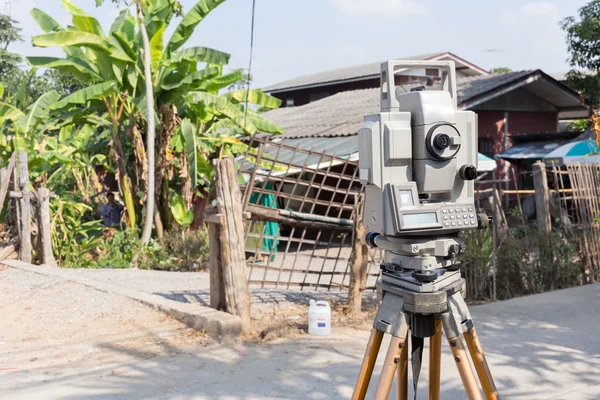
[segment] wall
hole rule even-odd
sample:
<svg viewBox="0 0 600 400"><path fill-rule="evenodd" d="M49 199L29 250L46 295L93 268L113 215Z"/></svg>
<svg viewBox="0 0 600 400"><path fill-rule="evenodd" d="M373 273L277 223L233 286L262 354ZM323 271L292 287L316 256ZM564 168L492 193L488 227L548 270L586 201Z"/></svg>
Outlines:
<svg viewBox="0 0 600 400"><path fill-rule="evenodd" d="M509 136L514 136L527 133L548 132L556 132L557 128L557 112L553 111L526 111L522 112L516 111L508 111L508 130ZM476 112L478 116L478 124L479 148L480 152L485 153L486 142L491 144L492 154L485 155L492 156L501 152L504 150L504 123L505 111L490 111L478 110ZM504 176L504 171L505 161L501 160L497 162L498 166L498 176ZM509 148L511 144L509 141Z"/></svg>

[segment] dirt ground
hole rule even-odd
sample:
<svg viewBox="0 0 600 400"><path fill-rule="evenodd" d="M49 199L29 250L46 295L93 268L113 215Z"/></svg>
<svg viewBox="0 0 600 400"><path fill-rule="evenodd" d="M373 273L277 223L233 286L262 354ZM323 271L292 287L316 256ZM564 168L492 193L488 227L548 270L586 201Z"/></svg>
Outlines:
<svg viewBox="0 0 600 400"><path fill-rule="evenodd" d="M360 329L370 329L375 308L376 294L372 291L367 291L364 296L364 314L354 317L348 317L345 312L346 292L337 290L328 291L324 290L317 291L268 287L262 288L257 285L251 285L251 304L253 320L253 329L243 339L262 342L284 337L295 337L306 333L309 299L329 301L332 307L332 322L336 326L354 327ZM155 295L183 303L198 303L204 306L209 306L210 298L208 272L180 272L128 269L74 269L52 268L53 272L68 279L75 276Z"/></svg>
<svg viewBox="0 0 600 400"><path fill-rule="evenodd" d="M335 317L332 333L329 337L317 337L298 333L300 311L283 304L273 315L263 314L261 320L280 318L291 322L289 331L268 331L260 338L229 346L218 345L158 312L125 298L106 294L78 284L25 271L1 269L0 277L0 399L5 400L40 399L82 400L135 399L254 400L293 399L349 399L368 337L369 316L345 321ZM478 331L500 393L503 399L546 399L591 400L600 398L600 337L596 333L600 324L600 284L580 287L472 307L471 311L478 326ZM444 344L442 356L442 399L447 400L463 400L465 396L448 346ZM426 347L417 399L426 399L428 351ZM380 355L374 374L376 381L383 359ZM340 326L354 324L354 329Z"/></svg>
<svg viewBox="0 0 600 400"><path fill-rule="evenodd" d="M209 345L209 338L163 314L129 299L97 291L84 286L54 278L0 266L0 371L29 372L48 376L48 380L65 373L71 368L84 369L104 364L121 363L139 359L149 359L159 356L172 356L192 348ZM19 374L10 374L18 379Z"/></svg>

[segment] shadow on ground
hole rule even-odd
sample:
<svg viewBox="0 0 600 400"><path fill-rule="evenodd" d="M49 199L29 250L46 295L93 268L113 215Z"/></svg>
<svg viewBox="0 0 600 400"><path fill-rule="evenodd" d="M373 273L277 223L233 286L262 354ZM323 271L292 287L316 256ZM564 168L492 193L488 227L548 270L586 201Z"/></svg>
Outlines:
<svg viewBox="0 0 600 400"><path fill-rule="evenodd" d="M75 365L65 365L48 374L41 370L31 369L3 375L11 379L12 386L3 391L8 398L23 398L24 393L33 398L89 399L93 400L119 398L129 399L166 398L189 399L341 399L350 397L368 332L343 329L326 338L303 337L266 345L254 344L230 348L217 346L163 349L172 356L154 356L146 353L131 354L137 361L113 365L100 365L82 370ZM471 308L502 399L600 399L600 285L582 287L527 297ZM442 366L442 399L463 399L459 378L445 345ZM418 398L427 398L427 374L423 372ZM103 351L122 352L122 348L109 341L101 345Z"/></svg>

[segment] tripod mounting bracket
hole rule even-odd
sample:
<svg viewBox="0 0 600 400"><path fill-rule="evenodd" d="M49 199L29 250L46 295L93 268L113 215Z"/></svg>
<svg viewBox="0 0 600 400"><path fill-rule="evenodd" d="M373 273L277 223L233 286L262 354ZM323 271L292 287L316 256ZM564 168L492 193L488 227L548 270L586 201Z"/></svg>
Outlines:
<svg viewBox="0 0 600 400"><path fill-rule="evenodd" d="M375 319L373 325L373 327L379 331L386 333L399 338L405 338L408 333L408 321L407 316L404 312L404 301L402 297L389 292L389 295L384 296L383 300L380 305Z"/></svg>
<svg viewBox="0 0 600 400"><path fill-rule="evenodd" d="M465 280L461 278L443 289L435 292L416 292L408 290L384 281L378 282L378 289L383 298L383 305L386 301L386 297L389 294L402 298L403 310L409 313L424 314L438 314L448 311L448 298L458 293L461 300L466 290L466 285ZM400 311L398 308L396 312Z"/></svg>

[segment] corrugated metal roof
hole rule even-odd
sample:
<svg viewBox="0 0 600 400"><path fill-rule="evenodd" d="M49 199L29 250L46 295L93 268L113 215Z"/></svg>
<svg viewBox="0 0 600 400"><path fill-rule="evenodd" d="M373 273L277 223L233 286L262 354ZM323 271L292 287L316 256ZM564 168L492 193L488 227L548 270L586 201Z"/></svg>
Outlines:
<svg viewBox="0 0 600 400"><path fill-rule="evenodd" d="M320 169L344 163L345 158L351 161L357 161L359 148L357 135L351 136L325 137L294 138L284 139L282 141L286 147L282 147L277 143L266 142L263 151L263 160L272 159L276 158L281 163L290 165L290 168L283 171L275 172L271 171L271 175L288 175L300 172L305 165L308 169ZM483 172L495 169L496 165L495 161L479 153L478 156L478 169ZM254 168L254 164L247 159L240 157L237 159L242 171L250 171ZM309 154L305 152L294 151L293 148L300 148L317 154ZM262 176L270 172L264 169Z"/></svg>
<svg viewBox="0 0 600 400"><path fill-rule="evenodd" d="M540 160L548 154L568 142L568 140L554 140L550 141L544 141L530 142L514 145L503 152L494 156L497 160L502 159L510 161L525 160Z"/></svg>
<svg viewBox="0 0 600 400"><path fill-rule="evenodd" d="M457 79L457 92L459 103L464 103L471 99L487 92L501 86L515 81L533 74L537 71L525 70L526 71L521 71L499 74L488 76L466 77L460 78Z"/></svg>
<svg viewBox="0 0 600 400"><path fill-rule="evenodd" d="M363 122L365 114L380 112L379 88L365 89L341 92L317 101L302 106L281 108L269 111L262 115L284 128L284 133L277 137L284 138L317 137L329 137L354 135ZM553 79L537 70L535 71L524 71L488 76L457 78L457 92L459 106L463 105L488 93L540 73L546 79ZM396 93L403 93L418 85L399 85ZM552 90L562 90L551 83L545 83L555 88ZM425 89L439 89L439 83L431 87ZM553 99L548 99L551 103Z"/></svg>
<svg viewBox="0 0 600 400"><path fill-rule="evenodd" d="M367 77L378 77L380 74L380 68L381 62L374 62L326 71L316 73L295 78L288 80L263 88L263 91L270 92L297 87L301 87L323 83L342 81ZM437 53L432 53L400 58L404 60L427 60L447 54L449 52L439 52Z"/></svg>

